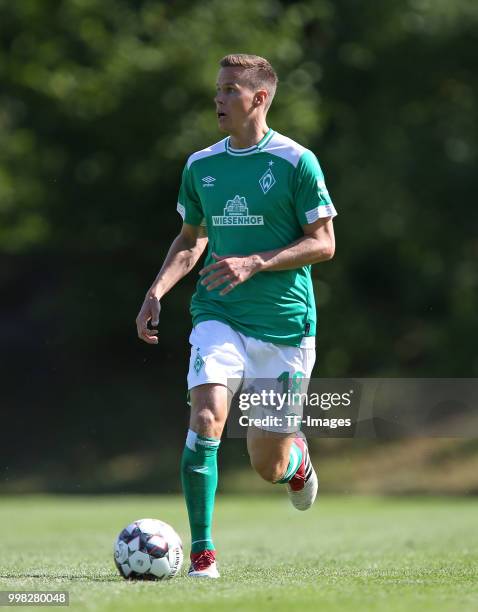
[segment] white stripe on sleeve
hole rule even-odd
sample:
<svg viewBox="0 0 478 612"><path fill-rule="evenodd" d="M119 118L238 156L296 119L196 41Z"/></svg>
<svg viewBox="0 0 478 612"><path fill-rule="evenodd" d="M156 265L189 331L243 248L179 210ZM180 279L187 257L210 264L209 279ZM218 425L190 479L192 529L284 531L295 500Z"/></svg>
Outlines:
<svg viewBox="0 0 478 612"><path fill-rule="evenodd" d="M184 221L185 218L185 207L181 204L178 201L177 206L177 211L181 216Z"/></svg>
<svg viewBox="0 0 478 612"><path fill-rule="evenodd" d="M321 218L332 217L336 217L337 213L333 204L329 204L325 205L322 205L314 208L309 211L305 212L306 217L308 225L316 221Z"/></svg>

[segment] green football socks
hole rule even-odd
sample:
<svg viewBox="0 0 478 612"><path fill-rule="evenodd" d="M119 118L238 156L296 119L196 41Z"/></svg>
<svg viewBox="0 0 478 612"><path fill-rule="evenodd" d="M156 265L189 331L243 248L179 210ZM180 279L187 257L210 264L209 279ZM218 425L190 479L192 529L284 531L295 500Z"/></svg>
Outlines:
<svg viewBox="0 0 478 612"><path fill-rule="evenodd" d="M196 553L206 549L215 550L212 538L211 532L215 495L218 480L217 459L217 451L221 440L201 436L189 429L181 463L181 475L182 485L189 517L192 545L192 552Z"/></svg>
<svg viewBox="0 0 478 612"><path fill-rule="evenodd" d="M290 450L289 463L286 471L280 480L276 481L276 483L287 483L294 477L300 466L302 461L302 451L300 447L294 442L292 442Z"/></svg>

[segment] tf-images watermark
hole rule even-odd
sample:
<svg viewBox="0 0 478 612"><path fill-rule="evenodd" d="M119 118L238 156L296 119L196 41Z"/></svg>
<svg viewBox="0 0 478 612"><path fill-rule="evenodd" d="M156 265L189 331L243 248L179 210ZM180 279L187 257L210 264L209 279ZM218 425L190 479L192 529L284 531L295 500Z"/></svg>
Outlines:
<svg viewBox="0 0 478 612"><path fill-rule="evenodd" d="M307 435L326 437L346 437L387 438L413 436L478 437L478 379L307 379L299 377L289 379L230 379L227 386L234 391L226 433L231 437L244 437L250 427L281 433L292 433L301 430Z"/></svg>

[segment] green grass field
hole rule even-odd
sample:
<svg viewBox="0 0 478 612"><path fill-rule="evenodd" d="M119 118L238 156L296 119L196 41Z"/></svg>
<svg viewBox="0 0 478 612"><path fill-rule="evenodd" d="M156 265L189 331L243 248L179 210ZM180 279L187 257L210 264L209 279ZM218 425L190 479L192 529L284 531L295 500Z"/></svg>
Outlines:
<svg viewBox="0 0 478 612"><path fill-rule="evenodd" d="M40 589L70 591L70 608L94 610L223 610L374 611L453 611L478 610L477 566L478 558L478 500L455 498L395 498L323 497L309 512L301 513L291 509L285 495L245 497L218 496L215 533L221 579L217 581L195 581L185 577L186 561L180 577L168 582L129 583L117 576L112 559L112 540L124 525L137 518L157 517L173 524L182 537L188 553L187 519L182 498L128 496L106 497L3 497L0 509L1 539L0 588L4 590Z"/></svg>

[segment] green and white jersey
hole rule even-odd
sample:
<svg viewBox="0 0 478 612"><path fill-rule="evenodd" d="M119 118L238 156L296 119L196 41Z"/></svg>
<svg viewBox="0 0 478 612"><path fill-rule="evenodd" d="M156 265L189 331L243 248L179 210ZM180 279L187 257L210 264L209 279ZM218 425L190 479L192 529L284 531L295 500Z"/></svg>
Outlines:
<svg viewBox="0 0 478 612"><path fill-rule="evenodd" d="M258 144L246 149L232 149L229 137L190 156L184 169L177 208L185 223L193 225L206 225L209 240L206 264L214 263L211 252L221 255L247 255L283 247L303 236L302 225L311 224L320 218L333 217L337 214L330 198L318 160L313 153L289 138L270 130ZM310 265L295 269L258 273L222 297L218 294L225 284L209 292L199 281L191 303L191 312L194 325L206 320L222 321L246 335L273 343L300 347L303 336L314 336L316 332L316 313Z"/></svg>

